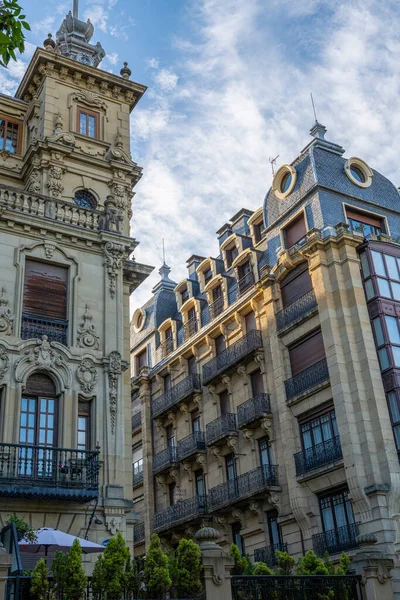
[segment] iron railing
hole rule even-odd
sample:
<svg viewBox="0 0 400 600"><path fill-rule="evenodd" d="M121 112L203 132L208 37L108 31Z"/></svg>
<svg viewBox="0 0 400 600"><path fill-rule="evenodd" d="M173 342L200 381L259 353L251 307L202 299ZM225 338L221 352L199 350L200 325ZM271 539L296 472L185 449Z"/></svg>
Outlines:
<svg viewBox="0 0 400 600"><path fill-rule="evenodd" d="M260 393L237 407L237 417L238 427L241 428L249 425L257 421L267 415L271 414L270 398L268 393Z"/></svg>
<svg viewBox="0 0 400 600"><path fill-rule="evenodd" d="M132 431L134 431L140 428L141 426L141 411L138 411L132 415L132 421L131 419L132 427Z"/></svg>
<svg viewBox="0 0 400 600"><path fill-rule="evenodd" d="M326 551L330 554L334 554L358 547L357 538L359 534L359 527L357 523L353 523L335 529L312 535L313 549L316 555L322 557Z"/></svg>
<svg viewBox="0 0 400 600"><path fill-rule="evenodd" d="M194 454L200 451L204 451L206 447L205 443L205 439L204 432L200 431L196 431L178 442L177 447L178 457L179 461L185 460Z"/></svg>
<svg viewBox="0 0 400 600"><path fill-rule="evenodd" d="M247 334L220 353L220 354L206 363L203 367L203 380L204 384L208 383L216 377L235 365L256 350L262 348L262 338L261 331L257 330L250 330Z"/></svg>
<svg viewBox="0 0 400 600"><path fill-rule="evenodd" d="M55 498L80 501L86 501L98 497L99 489L99 452L21 444L0 443L0 497L17 497L50 499Z"/></svg>
<svg viewBox="0 0 400 600"><path fill-rule="evenodd" d="M21 335L21 339L41 339L43 335L47 335L49 342L55 341L67 346L68 321L66 320L58 319L25 313L23 313L22 316Z"/></svg>
<svg viewBox="0 0 400 600"><path fill-rule="evenodd" d="M329 378L329 373L326 359L322 359L296 375L290 379L285 381L285 385L287 400L288 401L300 394L304 393L318 385L330 379Z"/></svg>
<svg viewBox="0 0 400 600"><path fill-rule="evenodd" d="M273 486L278 486L278 469L276 465L264 465L234 478L209 490L208 499L208 506L210 511L216 510L236 500L252 496L261 492L267 488Z"/></svg>
<svg viewBox="0 0 400 600"><path fill-rule="evenodd" d="M162 358L164 358L168 356L174 349L174 342L172 337L164 340L160 345Z"/></svg>
<svg viewBox="0 0 400 600"><path fill-rule="evenodd" d="M232 600L265 600L274 598L288 600L320 600L324 598L331 598L335 600L361 600L361 576L353 575L342 575L322 576L318 575L304 576L287 575L247 576L232 576Z"/></svg>
<svg viewBox="0 0 400 600"><path fill-rule="evenodd" d="M277 326L277 330L281 331L307 314L317 307L317 303L314 291L310 290L305 294L276 314Z"/></svg>
<svg viewBox="0 0 400 600"><path fill-rule="evenodd" d="M134 524L133 533L134 544L143 541L145 536L145 529L144 522L139 522Z"/></svg>
<svg viewBox="0 0 400 600"><path fill-rule="evenodd" d="M167 468L170 468L176 465L178 461L177 454L177 448L172 446L153 456L153 472L156 473L161 471Z"/></svg>
<svg viewBox="0 0 400 600"><path fill-rule="evenodd" d="M188 339L198 331L198 322L196 317L193 317L186 322L184 326L184 339L186 340Z"/></svg>
<svg viewBox="0 0 400 600"><path fill-rule="evenodd" d="M133 487L137 487L143 483L144 474L143 476L143 466L140 467L142 468L133 468L132 475L133 473Z"/></svg>
<svg viewBox="0 0 400 600"><path fill-rule="evenodd" d="M254 552L254 562L264 562L267 566L272 567L276 565L277 561L276 550L283 552L287 552L287 543L280 543L276 544L257 549Z"/></svg>
<svg viewBox="0 0 400 600"><path fill-rule="evenodd" d="M222 295L221 297L217 298L213 303L209 305L209 310L210 318L213 319L215 318L223 312L224 308L224 300Z"/></svg>
<svg viewBox="0 0 400 600"><path fill-rule="evenodd" d="M217 418L206 425L206 444L210 445L214 444L227 436L232 434L237 435L237 431L236 414L232 413L226 413Z"/></svg>
<svg viewBox="0 0 400 600"><path fill-rule="evenodd" d="M300 476L311 470L333 462L342 458L342 452L339 435L335 437L318 444L313 447L308 448L294 455L296 468L296 472L297 476Z"/></svg>
<svg viewBox="0 0 400 600"><path fill-rule="evenodd" d="M244 293L254 285L254 277L253 272L250 271L238 280L238 291L239 295L243 294Z"/></svg>
<svg viewBox="0 0 400 600"><path fill-rule="evenodd" d="M196 496L191 498L179 501L175 504L155 514L154 519L154 527L155 531L159 531L165 529L182 522L200 517L206 513L207 509L206 500L206 496Z"/></svg>
<svg viewBox="0 0 400 600"><path fill-rule="evenodd" d="M192 394L196 392L201 392L201 382L200 375L196 374L190 374L174 386L164 394L152 400L152 414L153 418L157 418L165 412L169 411L171 407L188 398Z"/></svg>

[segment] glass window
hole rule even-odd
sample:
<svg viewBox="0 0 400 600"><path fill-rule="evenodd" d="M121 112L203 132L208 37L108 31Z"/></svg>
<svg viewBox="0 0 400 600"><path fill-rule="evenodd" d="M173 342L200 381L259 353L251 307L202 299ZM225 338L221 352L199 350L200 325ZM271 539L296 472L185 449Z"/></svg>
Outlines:
<svg viewBox="0 0 400 600"><path fill-rule="evenodd" d="M208 269L204 271L204 278L206 284L212 277L212 272L211 268L208 268Z"/></svg>
<svg viewBox="0 0 400 600"><path fill-rule="evenodd" d="M241 556L245 556L245 547L243 538L241 535L241 527L240 523L234 523L232 526L232 539L233 543L237 546L240 552Z"/></svg>
<svg viewBox="0 0 400 600"><path fill-rule="evenodd" d="M398 325L398 319L394 317L388 316L386 314L385 319L387 328L390 341L396 344L400 344L400 337Z"/></svg>
<svg viewBox="0 0 400 600"><path fill-rule="evenodd" d="M386 273L382 254L379 252L372 250L371 253L373 260L375 271L377 275L381 275L385 277L386 277Z"/></svg>
<svg viewBox="0 0 400 600"><path fill-rule="evenodd" d="M350 167L350 171L354 179L355 179L359 182L364 183L366 180L365 176L362 170L358 167L354 165L351 165Z"/></svg>
<svg viewBox="0 0 400 600"><path fill-rule="evenodd" d="M375 294L372 280L370 279L365 282L365 289L367 300L369 300L375 296Z"/></svg>
<svg viewBox="0 0 400 600"><path fill-rule="evenodd" d="M388 273L388 275L390 279L399 280L399 273L397 267L397 262L395 257L389 255L385 255L385 259Z"/></svg>
<svg viewBox="0 0 400 600"><path fill-rule="evenodd" d="M391 392L388 394L389 406L390 412L393 424L394 423L399 423L400 421L400 412L399 403L396 394L396 392Z"/></svg>
<svg viewBox="0 0 400 600"><path fill-rule="evenodd" d="M78 114L78 119L79 133L87 136L93 138L97 138L98 121L99 115L95 113L81 109L79 109Z"/></svg>
<svg viewBox="0 0 400 600"><path fill-rule="evenodd" d="M382 371L390 367L387 351L386 348L380 348L382 349L378 350L378 354L380 365Z"/></svg>
<svg viewBox="0 0 400 600"><path fill-rule="evenodd" d="M97 205L97 202L93 194L88 190L86 189L76 190L74 197L74 202L79 206L85 208L96 209Z"/></svg>
<svg viewBox="0 0 400 600"><path fill-rule="evenodd" d="M396 300L400 300L400 284L395 282L391 282L392 291L394 299Z"/></svg>
<svg viewBox="0 0 400 600"><path fill-rule="evenodd" d="M394 363L395 366L400 366L400 347L396 346L392 346L392 350Z"/></svg>
<svg viewBox="0 0 400 600"><path fill-rule="evenodd" d="M291 184L292 180L292 174L288 171L283 177L281 181L280 189L281 193L285 193L289 188Z"/></svg>
<svg viewBox="0 0 400 600"><path fill-rule="evenodd" d="M384 344L384 339L380 317L378 317L372 320L374 331L375 331L376 341L378 347Z"/></svg>
<svg viewBox="0 0 400 600"><path fill-rule="evenodd" d="M324 531L332 531L342 527L346 527L354 523L354 517L351 503L348 498L348 494L347 490L342 492L338 492L334 494L320 498L320 508Z"/></svg>
<svg viewBox="0 0 400 600"><path fill-rule="evenodd" d="M302 442L304 450L310 449L317 445L333 439L338 436L338 432L335 411L331 409L330 411L302 424L300 427Z"/></svg>
<svg viewBox="0 0 400 600"><path fill-rule="evenodd" d="M365 252L363 252L360 256L363 274L365 278L370 276L370 272L368 260L367 256Z"/></svg>
<svg viewBox="0 0 400 600"><path fill-rule="evenodd" d="M21 124L17 123L4 119L0 119L0 150L5 150L11 153L17 153L20 151L19 144L19 135Z"/></svg>
<svg viewBox="0 0 400 600"><path fill-rule="evenodd" d="M379 277L377 278L379 293L379 295L385 297L390 298L392 297L390 288L389 283L387 280Z"/></svg>
<svg viewBox="0 0 400 600"><path fill-rule="evenodd" d="M267 513L268 525L270 540L271 545L276 546L280 546L282 543L282 534L280 526L277 520L279 515L274 511L269 513Z"/></svg>

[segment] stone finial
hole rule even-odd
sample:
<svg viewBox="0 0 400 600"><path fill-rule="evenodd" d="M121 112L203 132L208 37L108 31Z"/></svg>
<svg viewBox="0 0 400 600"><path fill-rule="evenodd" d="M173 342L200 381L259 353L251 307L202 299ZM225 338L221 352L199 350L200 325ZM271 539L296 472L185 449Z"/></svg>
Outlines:
<svg viewBox="0 0 400 600"><path fill-rule="evenodd" d="M316 138L323 140L325 139L325 135L327 131L326 127L321 124L317 121L316 120L313 126L310 130L310 135Z"/></svg>
<svg viewBox="0 0 400 600"><path fill-rule="evenodd" d="M367 547L374 546L377 542L377 537L372 533L362 533L364 534L359 534L356 539L357 543L362 547L369 546Z"/></svg>
<svg viewBox="0 0 400 600"><path fill-rule="evenodd" d="M56 44L54 40L52 39L52 35L53 34L49 33L47 38L44 40L43 45L46 50L52 52L55 50Z"/></svg>
<svg viewBox="0 0 400 600"><path fill-rule="evenodd" d="M123 67L120 71L121 76L125 79L129 79L131 75L131 70L128 66L128 62L124 62L124 66Z"/></svg>
<svg viewBox="0 0 400 600"><path fill-rule="evenodd" d="M212 549L220 549L216 541L220 536L218 530L214 528L210 527L204 527L196 532L195 539L199 546L201 550Z"/></svg>

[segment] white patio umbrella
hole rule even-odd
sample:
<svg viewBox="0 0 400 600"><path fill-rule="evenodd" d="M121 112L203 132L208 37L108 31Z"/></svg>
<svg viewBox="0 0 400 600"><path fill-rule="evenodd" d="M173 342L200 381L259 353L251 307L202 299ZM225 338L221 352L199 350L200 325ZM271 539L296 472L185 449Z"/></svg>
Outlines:
<svg viewBox="0 0 400 600"><path fill-rule="evenodd" d="M84 554L90 553L103 552L105 547L96 543L74 536L56 529L44 527L36 531L37 540L33 543L26 542L24 539L19 542L19 547L21 552L33 553L37 553L43 548L45 552L45 556L47 556L49 549L62 551L66 552L69 551L75 539L78 539Z"/></svg>

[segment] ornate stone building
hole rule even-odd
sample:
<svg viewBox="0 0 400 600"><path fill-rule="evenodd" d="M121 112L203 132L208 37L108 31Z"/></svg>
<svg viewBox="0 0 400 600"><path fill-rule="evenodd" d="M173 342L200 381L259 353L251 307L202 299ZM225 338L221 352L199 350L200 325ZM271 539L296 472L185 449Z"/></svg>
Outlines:
<svg viewBox="0 0 400 600"><path fill-rule="evenodd" d="M152 531L158 532L167 544L174 545L181 536L191 536L203 521L214 524L226 549L232 541L253 558L272 563L275 548L284 548L297 557L312 547L321 556L326 549L334 559L342 549L352 554L362 537L395 561L394 588L399 589L400 499L400 420L399 397L400 339L400 197L395 185L359 158L343 158L344 148L325 140L325 128L317 122L311 130L312 139L291 165L283 165L275 175L263 207L254 212L243 209L217 231L220 249L217 257L192 256L188 261L188 277L175 285L166 266L149 302L135 311L131 326L132 410L134 454L134 506L140 522L135 529L135 549L142 553Z"/></svg>
<svg viewBox="0 0 400 600"><path fill-rule="evenodd" d="M99 542L120 530L132 543L132 525L126 525L132 513L129 346L129 294L151 273L151 268L135 262L132 253L138 242L129 236L132 188L141 177L141 168L130 158L129 115L146 88L130 80L131 73L126 63L118 77L97 67L105 53L99 44L90 44L94 26L79 19L76 0L73 14L69 11L54 40L50 37L35 52L14 97L0 95L0 517L2 525L11 511L25 517L35 528L51 526L83 537L90 525L89 538Z"/></svg>

